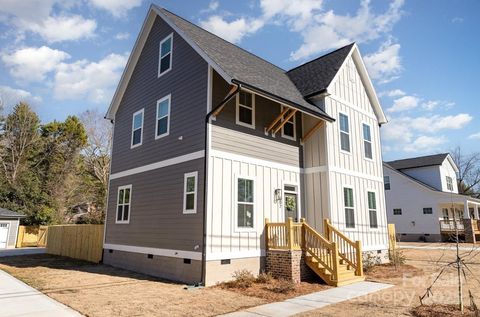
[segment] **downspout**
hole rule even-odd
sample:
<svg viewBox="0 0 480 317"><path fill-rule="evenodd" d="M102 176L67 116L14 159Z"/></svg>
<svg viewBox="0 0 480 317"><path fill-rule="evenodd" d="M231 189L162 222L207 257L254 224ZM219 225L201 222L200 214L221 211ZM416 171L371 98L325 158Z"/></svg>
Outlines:
<svg viewBox="0 0 480 317"><path fill-rule="evenodd" d="M208 183L208 166L209 154L208 150L210 145L209 140L208 126L210 123L210 119L213 114L218 109L224 105L228 102L240 91L241 85L234 83L237 87L236 90L228 95L206 115L205 120L205 147L204 172L204 199L203 222L203 239L202 262L202 278L201 285L205 285L206 269L206 240L207 210L207 197L208 193L207 189Z"/></svg>

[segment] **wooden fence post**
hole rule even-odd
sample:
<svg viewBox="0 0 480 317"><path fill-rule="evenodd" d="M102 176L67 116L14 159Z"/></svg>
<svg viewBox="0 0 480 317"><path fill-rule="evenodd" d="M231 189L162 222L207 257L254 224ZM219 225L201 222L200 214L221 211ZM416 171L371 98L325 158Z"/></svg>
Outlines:
<svg viewBox="0 0 480 317"><path fill-rule="evenodd" d="M362 252L361 241L357 241L355 242L356 246L356 250L357 264L356 275L359 276L363 276L363 256Z"/></svg>
<svg viewBox="0 0 480 317"><path fill-rule="evenodd" d="M289 250L293 250L294 233L293 228L293 221L292 217L288 217L286 225L287 235L288 240L287 242L288 248Z"/></svg>
<svg viewBox="0 0 480 317"><path fill-rule="evenodd" d="M305 250L306 243L305 240L305 225L306 221L305 218L301 218L300 220L301 226L301 249L304 250Z"/></svg>
<svg viewBox="0 0 480 317"><path fill-rule="evenodd" d="M268 250L269 242L269 218L265 218L265 227L264 231L265 239L265 250Z"/></svg>
<svg viewBox="0 0 480 317"><path fill-rule="evenodd" d="M333 266L334 280L336 280L338 282L339 275L338 277L339 259L338 250L336 242L332 242L332 246L334 251L332 257L333 255L332 262Z"/></svg>
<svg viewBox="0 0 480 317"><path fill-rule="evenodd" d="M23 226L19 226L18 231L17 239L16 244L16 248L21 248L22 246L25 231L25 227Z"/></svg>

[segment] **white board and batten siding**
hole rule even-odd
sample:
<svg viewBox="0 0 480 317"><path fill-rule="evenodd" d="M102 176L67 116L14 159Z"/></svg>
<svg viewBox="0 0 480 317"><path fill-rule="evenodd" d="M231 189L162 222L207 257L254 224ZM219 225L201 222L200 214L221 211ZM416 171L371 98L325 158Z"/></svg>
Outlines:
<svg viewBox="0 0 480 317"><path fill-rule="evenodd" d="M298 148L288 145L239 132L219 127L212 126L212 145L209 161L209 188L208 192L209 210L207 214L207 244L206 248L207 260L216 260L228 257L234 258L260 256L264 249L264 239L263 235L265 218L269 218L271 222L282 222L286 220L280 205L274 201L274 190L283 188L284 184L300 184L300 169L298 163ZM236 226L236 180L243 177L254 180L254 228L250 230L238 230ZM290 153L296 149L297 164L293 164L294 156ZM233 131L236 139L230 139ZM225 138L228 142L222 142Z"/></svg>

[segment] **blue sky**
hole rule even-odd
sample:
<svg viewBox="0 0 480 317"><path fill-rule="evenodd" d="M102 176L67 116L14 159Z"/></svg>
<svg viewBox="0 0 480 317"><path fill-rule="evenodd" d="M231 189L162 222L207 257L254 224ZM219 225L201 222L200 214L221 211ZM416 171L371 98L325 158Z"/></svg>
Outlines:
<svg viewBox="0 0 480 317"><path fill-rule="evenodd" d="M285 69L291 68L355 40L360 47L370 74L390 122L381 128L385 160L449 150L460 144L466 152L480 149L480 89L478 75L480 69L478 32L480 21L475 15L480 11L480 1L470 0L453 2L440 0L422 1L352 1L314 0L180 1L164 0L156 3L198 24ZM63 119L70 114L78 114L88 109L97 108L103 112L107 109L112 95L150 4L141 0L21 0L0 0L0 96L7 110L19 100L25 100L32 104L43 120Z"/></svg>

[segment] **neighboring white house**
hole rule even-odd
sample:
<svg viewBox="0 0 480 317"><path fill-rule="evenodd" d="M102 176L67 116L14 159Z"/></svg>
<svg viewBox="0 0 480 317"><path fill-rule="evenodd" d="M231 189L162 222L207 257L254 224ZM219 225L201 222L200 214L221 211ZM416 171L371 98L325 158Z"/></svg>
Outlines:
<svg viewBox="0 0 480 317"><path fill-rule="evenodd" d="M2 208L0 208L0 249L15 248L17 238L19 222L21 218L25 217L24 215L19 213L15 212Z"/></svg>
<svg viewBox="0 0 480 317"><path fill-rule="evenodd" d="M457 228L466 241L475 241L475 234L479 234L480 204L480 199L476 199L469 196L458 194L456 175L458 169L452 158L448 153L398 160L384 163L384 179L388 222L395 224L397 234L400 241L444 241L451 237Z"/></svg>

